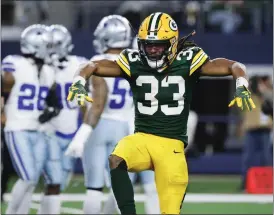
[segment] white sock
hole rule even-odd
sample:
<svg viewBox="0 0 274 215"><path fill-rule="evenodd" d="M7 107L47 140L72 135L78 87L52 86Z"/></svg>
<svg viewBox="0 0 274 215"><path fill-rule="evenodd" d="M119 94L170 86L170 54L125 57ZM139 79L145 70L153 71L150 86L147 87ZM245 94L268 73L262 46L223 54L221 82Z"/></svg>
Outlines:
<svg viewBox="0 0 274 215"><path fill-rule="evenodd" d="M61 199L60 195L46 195L44 196L43 196L40 207L38 211L38 214L60 214L61 212Z"/></svg>
<svg viewBox="0 0 274 215"><path fill-rule="evenodd" d="M103 194L101 191L91 190L87 190L87 191L83 205L83 208L84 214L100 214L101 212L101 206Z"/></svg>
<svg viewBox="0 0 274 215"><path fill-rule="evenodd" d="M155 183L150 183L152 184L144 184L143 186L145 193L146 197L145 206L145 213L148 214L161 214L160 209L159 201L157 192Z"/></svg>
<svg viewBox="0 0 274 215"><path fill-rule="evenodd" d="M29 193L32 193L35 187L35 184L30 182L24 181L20 179L18 179L14 186L13 186L11 194L11 200L8 204L7 210L6 210L5 214L19 214L23 213L19 211L22 201L25 197L27 195L29 195ZM27 208L30 208L30 205L31 201L26 201L25 204L27 204L23 207L25 207L24 211Z"/></svg>
<svg viewBox="0 0 274 215"><path fill-rule="evenodd" d="M120 211L118 207L117 203L112 190L110 190L112 191L108 194L106 202L104 204L103 211L102 209L102 214L115 214L119 211L120 213Z"/></svg>
<svg viewBox="0 0 274 215"><path fill-rule="evenodd" d="M31 208L32 199L32 195L35 188L34 186L28 190L28 193L27 191L24 197L21 201L21 203L19 209L17 211L18 214L29 214L30 206Z"/></svg>

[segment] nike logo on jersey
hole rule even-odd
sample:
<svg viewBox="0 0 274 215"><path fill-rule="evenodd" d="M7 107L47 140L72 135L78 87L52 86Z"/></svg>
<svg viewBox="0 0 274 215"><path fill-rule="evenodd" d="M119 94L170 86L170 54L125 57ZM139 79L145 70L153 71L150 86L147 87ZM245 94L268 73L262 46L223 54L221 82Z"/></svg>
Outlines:
<svg viewBox="0 0 274 215"><path fill-rule="evenodd" d="M178 152L174 150L173 152L176 154L177 153L181 153L183 152Z"/></svg>

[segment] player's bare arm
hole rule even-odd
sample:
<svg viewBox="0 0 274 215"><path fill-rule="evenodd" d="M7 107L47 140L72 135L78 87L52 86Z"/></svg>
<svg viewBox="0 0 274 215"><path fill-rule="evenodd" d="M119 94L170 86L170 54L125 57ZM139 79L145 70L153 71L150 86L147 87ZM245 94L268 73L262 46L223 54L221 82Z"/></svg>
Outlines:
<svg viewBox="0 0 274 215"><path fill-rule="evenodd" d="M15 80L13 74L10 72L4 72L3 76L2 74L3 86L3 92L5 93L9 93L11 90L15 82Z"/></svg>
<svg viewBox="0 0 274 215"><path fill-rule="evenodd" d="M205 63L201 69L201 75L208 76L227 76L231 75L236 79L240 77L247 79L246 72L246 68L244 64L231 60L223 58L215 58L217 59L209 60L206 64Z"/></svg>
<svg viewBox="0 0 274 215"><path fill-rule="evenodd" d="M2 76L2 82L1 82L3 85L2 90L1 105L1 124L5 124L6 119L4 111L4 106L5 102L7 99L15 83L15 79L12 73L10 72L4 72Z"/></svg>
<svg viewBox="0 0 274 215"><path fill-rule="evenodd" d="M93 61L89 63L82 69L81 70L79 74L81 77L85 78L85 80L89 79L92 75L103 77L117 77L122 75L122 72L120 68L117 64L116 62L108 60L101 60L99 61Z"/></svg>
<svg viewBox="0 0 274 215"><path fill-rule="evenodd" d="M94 100L92 107L91 107L85 112L84 123L88 124L92 126L92 128L95 128L97 124L104 109L105 104L107 99L108 91L107 85L104 79L100 77L92 76L91 79L91 83L93 87L93 91L92 95Z"/></svg>
<svg viewBox="0 0 274 215"><path fill-rule="evenodd" d="M10 72L4 72L2 76L2 80L3 88L2 86L3 91L2 94L3 92L1 99L1 123L2 125L5 124L6 120L6 117L4 112L4 108L5 100L7 100L10 93L15 83L15 79L12 73Z"/></svg>
<svg viewBox="0 0 274 215"><path fill-rule="evenodd" d="M234 106L232 105L237 104L237 106L243 110L247 110L250 111L254 108L256 107L251 97L251 93L248 89L248 81L246 73L246 68L244 64L234 61L223 58L218 58L209 61L202 66L201 71L201 75L206 76L227 76L232 75L236 81L236 91L235 98L230 102L229 107Z"/></svg>
<svg viewBox="0 0 274 215"><path fill-rule="evenodd" d="M6 120L6 117L4 111L4 103L5 105L4 101L4 97L2 95L1 98L1 125L4 125Z"/></svg>

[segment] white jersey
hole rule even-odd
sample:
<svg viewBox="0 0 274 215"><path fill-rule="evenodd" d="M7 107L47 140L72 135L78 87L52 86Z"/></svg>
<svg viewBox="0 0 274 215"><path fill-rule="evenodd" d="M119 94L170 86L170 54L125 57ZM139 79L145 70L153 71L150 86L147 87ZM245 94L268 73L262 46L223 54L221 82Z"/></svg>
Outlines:
<svg viewBox="0 0 274 215"><path fill-rule="evenodd" d="M79 124L80 109L76 102L76 101L71 102L67 101L67 96L69 91L69 87L72 85L73 79L77 70L79 69L80 65L88 62L87 58L70 55L67 58L68 61L63 62L63 68L55 68L56 74L56 81L57 87L56 92L60 102L62 109L58 116L54 117L50 122L53 126L58 136L60 136L72 138L75 132L77 131Z"/></svg>
<svg viewBox="0 0 274 215"><path fill-rule="evenodd" d="M123 78L117 77L115 78L103 78L106 82L108 89L108 94L106 103L101 118L110 119L121 121L129 121L129 119L134 115L132 114L133 108L133 102L132 93L128 81ZM92 57L91 61L101 60L104 59L113 60L113 61L117 59L119 55L115 54L103 54L101 55L96 55ZM92 85L91 87L91 94L92 92Z"/></svg>
<svg viewBox="0 0 274 215"><path fill-rule="evenodd" d="M38 130L39 125L38 118L42 112L44 108L45 104L45 99L47 96L49 90L54 82L54 72L48 65L44 65L39 73L37 66L32 59L21 56L15 55L9 55L3 59L2 64L2 74L10 72L14 75L15 82L12 88L8 99L5 105L5 112L7 120L5 126L5 130L9 131L12 130Z"/></svg>

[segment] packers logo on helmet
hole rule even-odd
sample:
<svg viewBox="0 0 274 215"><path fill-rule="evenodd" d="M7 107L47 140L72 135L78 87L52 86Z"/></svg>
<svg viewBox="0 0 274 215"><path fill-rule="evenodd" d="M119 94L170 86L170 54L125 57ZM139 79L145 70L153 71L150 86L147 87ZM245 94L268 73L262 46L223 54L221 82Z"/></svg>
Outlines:
<svg viewBox="0 0 274 215"><path fill-rule="evenodd" d="M174 20L170 20L169 25L171 29L171 30L175 31L179 30L178 29L176 22Z"/></svg>
<svg viewBox="0 0 274 215"><path fill-rule="evenodd" d="M156 69L160 69L165 67L175 58L177 50L178 38L179 33L178 32L178 28L176 22L169 15L165 13L158 12L152 14L145 19L142 23L139 29L137 38L138 42L138 46L140 53L141 58L143 62L147 64L152 68Z"/></svg>

